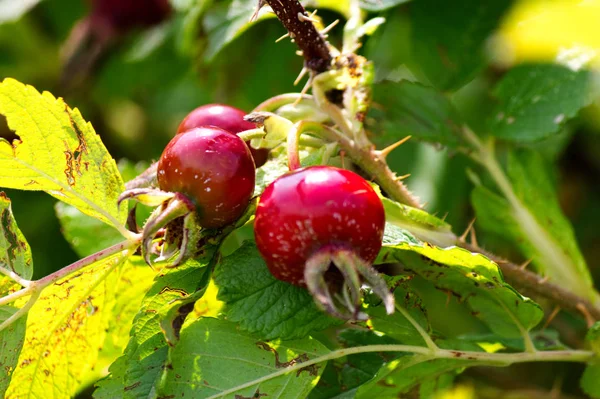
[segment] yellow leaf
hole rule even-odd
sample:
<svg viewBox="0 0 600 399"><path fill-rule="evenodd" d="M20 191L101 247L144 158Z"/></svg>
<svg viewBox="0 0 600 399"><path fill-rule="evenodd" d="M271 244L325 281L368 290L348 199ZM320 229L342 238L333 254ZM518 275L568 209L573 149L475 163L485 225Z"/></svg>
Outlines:
<svg viewBox="0 0 600 399"><path fill-rule="evenodd" d="M13 79L8 78L0 83L0 114L5 116L9 127L21 138L10 143L0 137L0 186L23 190L42 190L64 202L74 206L84 213L112 225L127 235L126 230L122 227L126 218L126 207L117 207L117 199L123 188L123 182L115 163L90 124L85 121L78 110L69 108L61 98L56 98L47 92L40 94L35 88L23 84Z"/></svg>
<svg viewBox="0 0 600 399"><path fill-rule="evenodd" d="M527 61L557 62L575 70L588 66L600 68L600 30L597 25L600 20L600 0L559 0L555 1L541 0L519 2L509 14L501 26L497 39L494 43L494 50L501 63L509 64Z"/></svg>

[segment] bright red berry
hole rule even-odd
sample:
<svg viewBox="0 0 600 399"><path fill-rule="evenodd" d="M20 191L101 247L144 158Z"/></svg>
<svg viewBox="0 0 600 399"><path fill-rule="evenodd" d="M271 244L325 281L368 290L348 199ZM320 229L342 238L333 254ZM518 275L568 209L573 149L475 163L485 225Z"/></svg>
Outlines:
<svg viewBox="0 0 600 399"><path fill-rule="evenodd" d="M177 133L181 133L193 128L203 126L215 126L233 133L238 133L247 130L254 129L255 125L243 119L246 114L244 111L230 106L218 104L208 104L199 107L190 112L179 125ZM255 149L249 146L252 156L253 156L256 167L260 167L266 162L268 155L268 150L264 149Z"/></svg>
<svg viewBox="0 0 600 399"><path fill-rule="evenodd" d="M350 250L366 263L370 264L375 260L381 247L385 221L384 209L381 201L371 186L360 176L347 170L326 166L315 166L297 170L282 176L267 187L260 199L255 220L255 236L257 245L271 272L276 278L296 285L305 285L305 266L310 257L322 249L340 248Z"/></svg>
<svg viewBox="0 0 600 399"><path fill-rule="evenodd" d="M198 222L202 227L215 228L224 226L238 219L244 212L254 191L255 179L255 167L248 147L237 135L213 126L193 129L177 135L168 143L159 160L157 176L160 190L183 193L194 202L197 208Z"/></svg>

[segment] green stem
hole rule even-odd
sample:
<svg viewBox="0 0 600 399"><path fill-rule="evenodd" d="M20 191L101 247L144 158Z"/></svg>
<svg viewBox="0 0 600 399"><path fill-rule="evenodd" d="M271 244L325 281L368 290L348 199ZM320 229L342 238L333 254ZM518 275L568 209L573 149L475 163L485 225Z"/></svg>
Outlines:
<svg viewBox="0 0 600 399"><path fill-rule="evenodd" d="M410 314L405 308L401 306L396 302L395 309L399 312L412 324L416 331L420 334L424 341L426 345L430 350L435 351L439 349L437 345L433 341L430 336L414 318Z"/></svg>
<svg viewBox="0 0 600 399"><path fill-rule="evenodd" d="M20 285L24 287L26 287L30 284L30 280L25 279L23 278L19 275L11 270L8 269L1 266L0 267L0 274L3 274L11 279Z"/></svg>
<svg viewBox="0 0 600 399"><path fill-rule="evenodd" d="M252 112L273 112L282 106L290 104L294 104L299 101L302 102L308 102L314 105L314 100L312 96L304 94L296 93L286 93L273 97L269 98L262 103L257 106Z"/></svg>
<svg viewBox="0 0 600 399"><path fill-rule="evenodd" d="M86 257L47 276L38 280L32 281L24 288L7 296L0 298L0 306L13 302L18 299L31 294L31 298L28 301L25 306L0 325L0 332L23 315L30 309L46 287L94 263L119 253L126 251L131 251L139 245L142 237L138 235L134 240L128 240L114 245L108 248Z"/></svg>
<svg viewBox="0 0 600 399"><path fill-rule="evenodd" d="M452 359L470 361L480 361L481 365L504 366L516 363L553 361L578 362L588 362L595 357L594 352L577 350L565 351L547 351L531 353L526 352L516 353L493 353L439 349L432 349L420 346L404 345L369 345L335 350L329 353L278 371L211 396L206 399L214 399L223 397L270 380L285 374L295 372L312 365L354 354L380 352L401 352L419 354L435 359Z"/></svg>
<svg viewBox="0 0 600 399"><path fill-rule="evenodd" d="M242 140L247 141L258 138L263 138L266 134L264 130L259 128L255 128L257 129L252 129L244 131L237 133L237 136L241 138Z"/></svg>

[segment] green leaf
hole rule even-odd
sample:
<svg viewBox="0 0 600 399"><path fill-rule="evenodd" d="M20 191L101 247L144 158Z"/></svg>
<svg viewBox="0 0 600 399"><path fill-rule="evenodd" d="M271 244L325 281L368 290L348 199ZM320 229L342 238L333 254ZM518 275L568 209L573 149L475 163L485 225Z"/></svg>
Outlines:
<svg viewBox="0 0 600 399"><path fill-rule="evenodd" d="M225 313L228 320L238 322L242 329L256 334L263 339L296 339L305 337L314 331L318 331L335 324L340 324L339 320L330 317L317 308L312 297L306 289L277 280L272 276L254 243L246 242L238 250L223 259L215 269L214 280L219 289L218 299L226 303Z"/></svg>
<svg viewBox="0 0 600 399"><path fill-rule="evenodd" d="M138 312L145 294L149 290L153 283L156 272L146 264L141 257L136 256L129 259L128 264L117 273L117 281L114 288L116 295L106 299L112 312L108 322L108 329L106 338L101 355L106 356L120 355L127 344L129 340L129 332L132 326L134 318ZM106 354L110 349L112 353Z"/></svg>
<svg viewBox="0 0 600 399"><path fill-rule="evenodd" d="M586 367L583 374L581 378L580 385L584 392L592 398L600 398L600 364L591 364Z"/></svg>
<svg viewBox="0 0 600 399"><path fill-rule="evenodd" d="M500 102L489 123L489 130L494 136L506 140L518 142L530 142L542 140L560 132L565 122L574 117L585 106L589 104L592 98L589 94L590 73L586 71L575 71L559 65L522 65L511 69L496 87L495 94Z"/></svg>
<svg viewBox="0 0 600 399"><path fill-rule="evenodd" d="M425 342L413 325L400 311L395 311L392 315L388 315L382 305L367 309L372 326L374 330L383 333L388 336L403 344L416 345L425 346ZM425 308L422 303L421 300L411 288L411 279L406 278L402 278L393 283L393 290L397 308L399 305L406 310L415 322L419 324L425 332L430 332L430 327Z"/></svg>
<svg viewBox="0 0 600 399"><path fill-rule="evenodd" d="M18 360L24 341L27 316L24 316L0 332L0 369L4 371L0 373L0 397L5 397L4 395L10 383L12 374L18 364ZM0 306L0 324L14 314L19 309L9 306Z"/></svg>
<svg viewBox="0 0 600 399"><path fill-rule="evenodd" d="M84 213L120 229L126 218L126 207L118 208L117 199L123 188L123 183L115 163L90 124L85 122L78 110L69 108L61 98L57 99L47 92L41 94L31 86L27 86L15 80L7 78L0 85L0 114L6 116L9 128L14 131L22 139L10 143L0 138L0 186L24 190L43 190L58 199L74 206Z"/></svg>
<svg viewBox="0 0 600 399"><path fill-rule="evenodd" d="M467 361L460 359L436 359L423 355L405 355L400 357L385 364L373 379L359 388L355 398L362 399L380 397L384 398L401 397L416 386L429 383L448 373L457 374L461 372L467 367L477 365L477 361ZM445 343L439 342L441 347L449 347L458 350L483 351L479 347L473 344L457 341Z"/></svg>
<svg viewBox="0 0 600 399"><path fill-rule="evenodd" d="M461 128L461 121L456 111L446 97L434 89L420 84L407 81L399 82L382 82L373 86L374 102L378 106L371 109L367 122L372 121L369 127L383 136L377 140L396 141L408 135L424 140L437 142L452 147L456 146L462 141Z"/></svg>
<svg viewBox="0 0 600 399"><path fill-rule="evenodd" d="M269 184L285 173L289 172L289 167L287 163L287 159L284 157L279 157L268 160L264 165L257 169L254 195L260 195Z"/></svg>
<svg viewBox="0 0 600 399"><path fill-rule="evenodd" d="M329 361L322 374L318 384L310 393L308 399L327 399L331 398L342 399L352 399L361 385L374 378L378 371L384 364L398 357L399 353L389 352L380 352L376 353L363 353ZM368 345L383 345L397 343L392 339L385 336L380 336L370 331L348 329L340 332L337 337L344 347Z"/></svg>
<svg viewBox="0 0 600 399"><path fill-rule="evenodd" d="M587 366L581 379L580 384L584 392L592 398L600 398L600 364L596 361ZM588 331L586 335L586 341L596 355L600 354L600 322L596 322Z"/></svg>
<svg viewBox="0 0 600 399"><path fill-rule="evenodd" d="M63 234L71 246L80 257L84 257L109 247L121 241L122 237L115 229L99 220L84 214L76 208L70 205L58 201L55 206L56 213L60 223Z"/></svg>
<svg viewBox="0 0 600 399"><path fill-rule="evenodd" d="M253 0L232 0L224 2L220 2L212 6L206 13L203 20L203 26L208 38L208 45L205 51L204 56L205 60L210 61L229 43L239 36L251 26L260 20L274 17L274 15L269 13L261 12L256 21L251 22L250 19L256 9L257 3Z"/></svg>
<svg viewBox="0 0 600 399"><path fill-rule="evenodd" d="M407 240L400 240L392 244L387 239L376 263L400 262L406 270L411 271L430 281L438 287L453 293L462 299L471 309L474 314L479 318L494 332L502 336L515 337L529 330L539 323L543 316L542 310L536 303L521 295L504 281L497 265L483 255L474 254L459 247L441 248L425 243L417 244Z"/></svg>
<svg viewBox="0 0 600 399"><path fill-rule="evenodd" d="M420 209L413 208L396 202L384 197L379 193L385 210L386 218L386 222L402 229L407 230L421 240L440 246L445 247L451 246L456 244L456 237L452 231L451 226L442 220Z"/></svg>
<svg viewBox="0 0 600 399"><path fill-rule="evenodd" d="M7 393L7 397L25 397L72 396L80 387L83 378L95 365L112 315L109 308L111 299L115 294L116 275L112 272L126 259L120 254L116 254L92 265L45 288L41 296L29 311L27 322L25 341Z"/></svg>
<svg viewBox="0 0 600 399"><path fill-rule="evenodd" d="M548 171L548 166L538 153L531 151L509 152L508 163L508 173L516 200L509 201L481 185L477 186L472 193L472 202L476 212L478 225L487 231L493 232L509 240L519 248L527 259L532 259L533 264L541 274L549 276L554 281L591 299L595 298L590 275L584 259L578 247L572 226L562 213L554 185Z"/></svg>
<svg viewBox="0 0 600 399"><path fill-rule="evenodd" d="M110 367L110 376L97 384L98 388L94 396L98 398L112 398L116 397L135 398L147 398L156 387L168 358L168 347L164 335L161 330L161 319L173 306L173 302L192 295L195 291L206 289L216 248L213 244L204 248L204 253L195 260L189 260L183 265L176 268L163 270L156 278L153 284L146 294L134 319L129 341L122 357L118 358Z"/></svg>
<svg viewBox="0 0 600 399"><path fill-rule="evenodd" d="M10 199L6 196L4 192L0 192L0 267L7 270L15 273L25 279L30 279L33 273L33 265L30 247L15 221L12 212Z"/></svg>
<svg viewBox="0 0 600 399"><path fill-rule="evenodd" d="M485 65L484 43L500 21L501 17L511 4L510 0L490 1L483 2L476 0L462 0L450 2L441 2L437 0L421 0L414 3L410 9L412 18L413 32L412 41L413 57L433 85L443 91L459 89L471 80Z"/></svg>
<svg viewBox="0 0 600 399"><path fill-rule="evenodd" d="M267 343L253 336L238 330L235 324L226 321L210 318L200 318L182 329L180 342L173 348L170 366L165 375L165 384L158 393L163 397L182 397L205 398L209 396L228 398L274 397L297 398L305 397L317 382L323 369L323 365L313 365L293 373L270 377L274 373L292 365L313 359L328 353L328 349L312 338L292 341L271 341ZM258 379L262 380L244 389L242 385Z"/></svg>
<svg viewBox="0 0 600 399"><path fill-rule="evenodd" d="M360 0L360 7L365 10L375 12L382 11L410 1L411 0Z"/></svg>

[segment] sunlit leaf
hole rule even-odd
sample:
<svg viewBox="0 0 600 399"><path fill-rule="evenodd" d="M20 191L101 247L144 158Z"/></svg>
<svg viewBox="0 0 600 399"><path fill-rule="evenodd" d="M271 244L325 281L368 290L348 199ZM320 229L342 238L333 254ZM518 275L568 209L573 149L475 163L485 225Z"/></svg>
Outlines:
<svg viewBox="0 0 600 399"><path fill-rule="evenodd" d="M233 323L211 318L201 318L184 327L181 332L181 339L172 352L172 361L165 375L165 384L158 392L163 396L205 398L212 395L222 398L269 397L301 398L306 397L308 393L317 382L324 366L323 364L309 366L296 372L270 378L269 375L292 365L299 364L330 352L322 344L311 338L293 341L276 341L264 342L259 338L240 331ZM258 379L262 381L247 387L241 385Z"/></svg>
<svg viewBox="0 0 600 399"><path fill-rule="evenodd" d="M82 378L96 363L112 315L110 311L109 297L116 294L114 290L116 275L112 272L126 259L120 254L116 254L96 263L76 274L65 278L47 287L28 313L25 341L6 396L8 398L31 397L58 397L71 396L79 389Z"/></svg>
<svg viewBox="0 0 600 399"><path fill-rule="evenodd" d="M76 207L84 213L120 229L126 217L126 209L117 207L117 197L123 189L123 183L114 161L89 123L85 122L78 110L69 108L61 98L57 99L48 92L40 93L31 86L27 86L15 80L7 78L0 85L0 113L6 117L10 129L16 132L21 140L10 143L0 138L0 186L25 190L42 190L59 199Z"/></svg>
<svg viewBox="0 0 600 399"><path fill-rule="evenodd" d="M184 299L198 290L204 290L208 284L211 269L210 265L217 249L213 246L208 246L203 255L176 268L163 270L157 277L143 299L134 319L129 341L123 355L110 366L110 375L105 379L100 381L94 396L98 398L112 398L116 397L137 398L145 398L156 389L157 384L161 377L168 355L168 346L164 335L161 330L161 316L170 311L179 300Z"/></svg>
<svg viewBox="0 0 600 399"><path fill-rule="evenodd" d="M470 307L474 315L481 319L491 330L502 336L517 336L537 325L543 316L542 310L536 303L521 295L504 281L497 265L483 255L473 253L458 247L441 248L425 243L415 243L396 235L395 239L384 240L384 246L376 263L400 262L407 271L411 271L430 281L438 287L456 295Z"/></svg>
<svg viewBox="0 0 600 399"><path fill-rule="evenodd" d="M558 62L575 69L590 65L596 67L600 66L598 55L600 44L597 21L600 20L600 4L597 0L587 1L560 0L552 1L535 0L535 1L519 1L504 21L494 46L495 54L502 63L516 63L527 61Z"/></svg>

